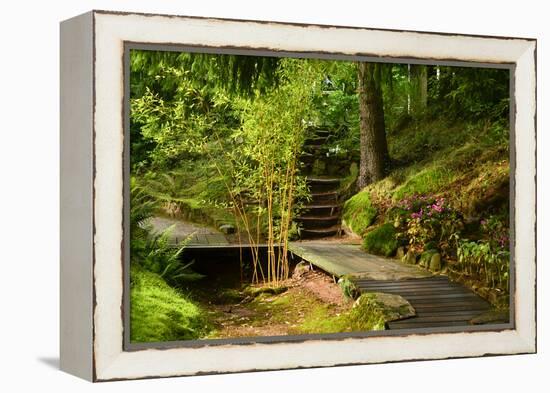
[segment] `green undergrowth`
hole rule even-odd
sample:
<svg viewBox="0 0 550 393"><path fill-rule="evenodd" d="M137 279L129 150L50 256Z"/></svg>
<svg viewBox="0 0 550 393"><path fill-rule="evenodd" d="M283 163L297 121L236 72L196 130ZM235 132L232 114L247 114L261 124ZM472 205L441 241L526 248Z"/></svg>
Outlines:
<svg viewBox="0 0 550 393"><path fill-rule="evenodd" d="M398 245L398 241L396 239L396 232L394 226L390 223L385 223L368 232L364 237L363 242L363 248L366 252L378 255L382 255L388 257L393 255L397 249Z"/></svg>
<svg viewBox="0 0 550 393"><path fill-rule="evenodd" d="M467 207L466 213L475 213L483 208L482 203L469 203L465 198L483 198L484 193L491 192L491 184L497 187L508 178L509 172L504 168L509 168L507 133L502 123L479 122L470 124L459 122L450 123L440 120L423 120L412 124L408 127L388 137L389 151L393 161L401 165L395 165L387 178L369 187L371 193L387 198L395 202L412 195L440 194L446 196L451 205ZM463 194L465 189L469 190L468 195Z"/></svg>
<svg viewBox="0 0 550 393"><path fill-rule="evenodd" d="M174 198L166 199L162 213L172 216L178 217L192 222L210 225L214 227L218 227L224 224L234 224L234 217L228 210L220 207L210 205L197 198L188 197L190 198ZM157 199L162 200L162 198Z"/></svg>
<svg viewBox="0 0 550 393"><path fill-rule="evenodd" d="M404 198L416 195L437 195L444 196L450 205L468 215L482 215L489 210L496 210L507 207L507 199L509 187L509 154L507 132L501 123L478 122L470 124L458 121L451 123L442 120L424 119L411 123L406 127L388 134L388 146L392 162L389 172L385 178L368 186L345 203L343 214L344 219L348 225L357 217L355 227L359 230L358 234L364 234L364 224L372 225L373 211L378 210L378 222L384 222L385 209Z"/></svg>
<svg viewBox="0 0 550 393"><path fill-rule="evenodd" d="M227 207L227 188L224 180L209 161L205 159L197 159L197 161L182 160L179 167L170 171L158 173L154 171L135 177L143 189L156 201L161 214L185 219L189 221L211 225L217 227L223 224L234 224L234 218L231 212Z"/></svg>
<svg viewBox="0 0 550 393"><path fill-rule="evenodd" d="M362 301L358 301L348 310L338 315L334 316L328 315L326 308L322 307L313 308L297 331L300 333L315 334L323 334L341 332L353 332L377 330L385 330L385 317L384 312L380 306L369 298L365 297Z"/></svg>
<svg viewBox="0 0 550 393"><path fill-rule="evenodd" d="M377 209L372 204L369 190L364 191L360 192L345 202L343 213L343 219L348 227L350 227L353 232L361 236L375 220L377 213Z"/></svg>
<svg viewBox="0 0 550 393"><path fill-rule="evenodd" d="M130 314L131 318L131 342L156 342L195 339L202 337L211 329L203 311L200 307L181 292L171 287L158 275L147 271L133 264L130 271L131 279L131 309Z"/></svg>
<svg viewBox="0 0 550 393"><path fill-rule="evenodd" d="M351 301L339 306L322 300L308 290L297 288L246 287L236 292L231 289L221 289L215 300L215 304L223 304L224 310L232 308L231 314L241 316L233 320L228 320L226 312L215 311L210 315L214 317L213 323L218 327L210 332L206 338L224 338L246 334L243 326L261 331L266 328L269 333L270 327L279 327L279 334L309 334L322 334L344 332L376 330L383 329L385 325L380 323L380 314L377 307L352 307Z"/></svg>

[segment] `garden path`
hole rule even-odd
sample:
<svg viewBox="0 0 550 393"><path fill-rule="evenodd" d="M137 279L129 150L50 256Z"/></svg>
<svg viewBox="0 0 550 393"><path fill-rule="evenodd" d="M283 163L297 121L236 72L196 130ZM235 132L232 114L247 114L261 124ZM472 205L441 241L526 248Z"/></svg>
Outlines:
<svg viewBox="0 0 550 393"><path fill-rule="evenodd" d="M291 242L289 246L290 251L294 254L327 272L337 277L349 275L359 278L378 280L396 280L410 278L430 277L432 274L414 265L409 265L393 259L367 254L361 249L360 245L335 242L317 241L303 241L301 242Z"/></svg>
<svg viewBox="0 0 550 393"><path fill-rule="evenodd" d="M385 293L398 295L407 300L415 310L416 314L414 317L387 323L389 329L443 328L472 325L479 316L494 313L489 303L461 284L452 282L445 275L435 275L415 265L406 264L397 260L368 254L361 250L360 245L352 244L320 242L311 241L309 242L292 242L289 247L291 252L317 267L337 277L347 276L361 293ZM491 323L506 323L509 316L497 314L495 319L489 315Z"/></svg>

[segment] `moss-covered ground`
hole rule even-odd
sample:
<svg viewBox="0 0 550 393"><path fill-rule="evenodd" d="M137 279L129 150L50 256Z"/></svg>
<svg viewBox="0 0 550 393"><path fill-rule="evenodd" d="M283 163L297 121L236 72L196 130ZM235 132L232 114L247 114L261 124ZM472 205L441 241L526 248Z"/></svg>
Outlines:
<svg viewBox="0 0 550 393"><path fill-rule="evenodd" d="M171 287L158 275L147 271L137 266L131 266L131 315L131 342L155 342L198 339L211 331L212 327L202 307L182 292Z"/></svg>
<svg viewBox="0 0 550 393"><path fill-rule="evenodd" d="M494 135L503 133L494 130L503 127L499 124L485 123L468 124L460 122L449 123L439 120L425 121L411 124L406 128L388 133L388 143L392 163L387 177L380 181L371 185L364 191L370 194L370 200L366 208L370 210L372 205L380 207L409 196L430 194L444 196L456 208L466 214L478 214L495 207L495 202L506 203L495 199L495 194L503 193L507 187L509 175L508 140Z"/></svg>

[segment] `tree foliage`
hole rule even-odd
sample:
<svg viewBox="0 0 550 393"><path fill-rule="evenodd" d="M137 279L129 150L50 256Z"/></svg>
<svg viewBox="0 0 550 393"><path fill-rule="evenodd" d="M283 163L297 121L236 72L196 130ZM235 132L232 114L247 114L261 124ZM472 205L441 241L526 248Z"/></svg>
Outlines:
<svg viewBox="0 0 550 393"><path fill-rule="evenodd" d="M257 244L267 239L273 247L268 260L269 271L256 273L270 280L284 279L288 274L287 261L279 260L274 251L275 244L285 244L300 230L292 219L301 209L300 201L307 199L308 191L300 170L304 142L311 129L322 128L331 130L326 149L329 154L339 154L338 159L347 165L361 163L359 186L384 179L401 162L391 162L386 139L395 135L409 123L420 129L426 119L438 118L497 122L491 128L496 141L506 140L509 105L509 72L505 70L442 66L410 66L406 64L362 63L268 57L225 55L183 52L131 51L131 101L130 136L132 173L155 204L154 209L166 209L175 212L199 207L213 216L221 211L233 213L233 223L246 233L246 241ZM415 144L420 158L431 152L431 145Z"/></svg>

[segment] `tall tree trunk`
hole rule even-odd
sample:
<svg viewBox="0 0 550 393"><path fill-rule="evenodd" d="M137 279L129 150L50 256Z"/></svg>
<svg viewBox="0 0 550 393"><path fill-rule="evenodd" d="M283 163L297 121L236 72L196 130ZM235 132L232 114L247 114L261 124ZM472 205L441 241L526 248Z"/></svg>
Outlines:
<svg viewBox="0 0 550 393"><path fill-rule="evenodd" d="M358 187L362 188L371 183L382 179L385 173L385 169L388 159L388 152L385 128L382 92L380 84L380 64L361 62L358 65L358 94L360 114L360 161L358 183Z"/></svg>
<svg viewBox="0 0 550 393"><path fill-rule="evenodd" d="M424 112L427 106L427 84L428 78L426 65L410 65L410 80L412 87L411 108L410 112L414 115L418 115Z"/></svg>

